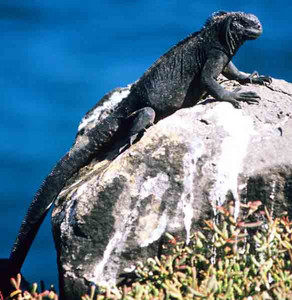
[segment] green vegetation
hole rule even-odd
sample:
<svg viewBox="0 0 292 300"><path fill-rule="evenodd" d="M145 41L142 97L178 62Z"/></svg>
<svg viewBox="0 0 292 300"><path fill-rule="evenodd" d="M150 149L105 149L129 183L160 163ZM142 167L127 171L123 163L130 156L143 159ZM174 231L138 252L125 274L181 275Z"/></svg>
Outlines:
<svg viewBox="0 0 292 300"><path fill-rule="evenodd" d="M213 299L244 300L292 299L292 224L286 216L272 217L266 208L261 211L261 204L258 200L241 206L240 216L235 220L233 216L234 208L232 204L216 208L218 214L214 220L205 221L205 227L199 232L194 232L191 241L187 246L182 242L177 241L174 236L168 235L169 242L166 250L171 254L163 255L159 258L149 258L145 264L139 263L136 271L138 278L129 286L106 288L103 293L97 294L96 288L92 286L91 295L84 296L81 300L99 300L116 299L131 300L138 299L142 300L167 299ZM19 291L19 283L14 279L14 286L17 291L15 295L11 294L10 299L57 299L56 293L50 292L42 295L36 293L36 286L32 293Z"/></svg>

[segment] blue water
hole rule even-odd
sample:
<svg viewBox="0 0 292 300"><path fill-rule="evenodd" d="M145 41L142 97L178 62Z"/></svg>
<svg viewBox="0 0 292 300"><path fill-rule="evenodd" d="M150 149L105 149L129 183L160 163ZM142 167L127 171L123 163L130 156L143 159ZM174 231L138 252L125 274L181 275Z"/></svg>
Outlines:
<svg viewBox="0 0 292 300"><path fill-rule="evenodd" d="M1 91L0 110L1 114L0 125L0 230L1 238L0 257L8 257L10 250L18 231L21 221L32 198L42 181L56 162L70 147L75 135L78 124L83 115L108 91L118 86L123 86L136 80L155 60L172 46L190 33L198 30L212 12L219 10L250 12L256 14L263 23L264 33L258 40L246 43L239 52L234 61L240 69L249 72L256 70L263 74L292 81L292 30L291 19L292 1L226 1L146 0L140 1L120 0L64 1L2 0L0 4L0 83ZM50 218L47 218L39 233L23 269L23 274L32 282L43 278L47 284L57 284L57 274L56 257L51 231Z"/></svg>

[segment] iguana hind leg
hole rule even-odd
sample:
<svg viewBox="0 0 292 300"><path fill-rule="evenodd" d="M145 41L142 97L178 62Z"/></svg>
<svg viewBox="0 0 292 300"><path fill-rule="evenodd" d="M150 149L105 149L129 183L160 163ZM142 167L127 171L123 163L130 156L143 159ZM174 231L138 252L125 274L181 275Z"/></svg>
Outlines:
<svg viewBox="0 0 292 300"><path fill-rule="evenodd" d="M143 108L138 110L132 113L127 119L130 120L131 124L127 140L127 143L119 149L120 154L124 150L129 146L130 146L136 141L140 134L143 134L147 128L148 128L154 124L155 116L155 111L150 107L145 107Z"/></svg>

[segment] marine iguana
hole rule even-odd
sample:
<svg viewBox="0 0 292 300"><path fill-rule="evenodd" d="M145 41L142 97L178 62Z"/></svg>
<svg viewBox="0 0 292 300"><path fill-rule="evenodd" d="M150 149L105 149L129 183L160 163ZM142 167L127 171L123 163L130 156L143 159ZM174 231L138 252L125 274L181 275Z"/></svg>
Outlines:
<svg viewBox="0 0 292 300"><path fill-rule="evenodd" d="M240 12L226 12L220 11L212 15L206 22L201 30L190 35L172 48L162 56L133 84L128 88L114 90L105 96L83 119L79 127L75 142L70 150L61 158L52 171L45 179L34 198L23 221L9 259L0 259L0 276L1 280L0 289L6 294L8 290L8 283L3 279L8 279L8 275L14 275L19 272L34 239L51 206L69 178L81 168L90 162L92 158L103 154L117 140L126 132L130 145L139 133L152 124L182 108L193 106L199 101L204 94L209 94L218 100L230 102L235 108L240 108L239 100L249 104L258 103L259 96L253 92L227 91L217 83L216 79L221 73L229 79L237 80L240 84L251 83L261 84L272 81L270 77L260 76L255 72L248 76L240 72L231 61L232 58L243 43L248 40L254 40L262 34L262 26L257 17L253 15Z"/></svg>

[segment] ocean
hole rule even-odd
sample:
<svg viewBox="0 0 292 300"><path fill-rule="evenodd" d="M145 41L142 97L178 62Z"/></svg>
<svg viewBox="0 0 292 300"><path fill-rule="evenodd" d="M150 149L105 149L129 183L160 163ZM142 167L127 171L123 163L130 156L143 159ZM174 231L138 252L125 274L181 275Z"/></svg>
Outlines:
<svg viewBox="0 0 292 300"><path fill-rule="evenodd" d="M239 51L233 61L241 71L251 72L257 70L261 74L292 81L292 27L291 23L292 1L222 1L197 1L177 0L159 1L109 0L67 1L10 0L0 2L0 35L1 39L0 62L0 85L1 89L0 112L0 232L1 236L0 249L0 258L8 257L22 220L30 202L42 181L60 157L70 148L75 136L77 127L82 117L105 93L118 86L124 86L137 80L149 66L172 46L189 34L200 29L208 17L217 10L253 12L261 20L264 30L263 35L257 40L247 42ZM56 255L51 230L50 218L47 217L33 245L22 271L25 277L32 283L43 279L47 285L58 285Z"/></svg>

